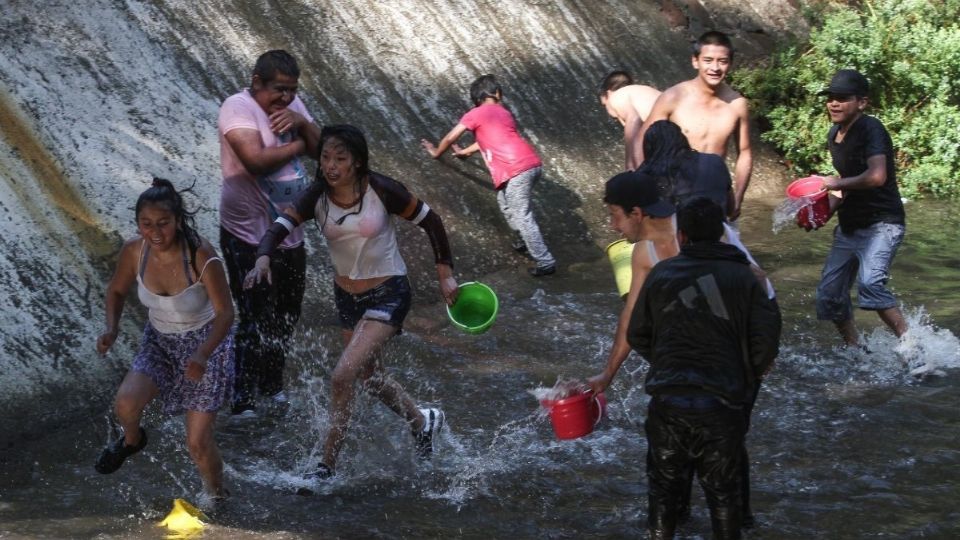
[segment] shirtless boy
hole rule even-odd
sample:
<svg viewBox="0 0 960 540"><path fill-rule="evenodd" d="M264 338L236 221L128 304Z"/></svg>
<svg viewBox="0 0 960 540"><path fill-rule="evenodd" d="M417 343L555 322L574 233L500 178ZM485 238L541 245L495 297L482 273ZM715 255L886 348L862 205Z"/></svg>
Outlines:
<svg viewBox="0 0 960 540"><path fill-rule="evenodd" d="M631 76L626 71L613 71L605 77L601 83L598 97L601 104L606 110L609 116L619 121L624 128L625 158L625 170L634 170L640 163L638 157L642 156L642 140L638 135L652 109L654 103L660 95L660 91L650 86L635 84Z"/></svg>
<svg viewBox="0 0 960 540"><path fill-rule="evenodd" d="M642 162L642 141L648 124L666 118L679 125L689 141L692 148L702 153L712 153L725 157L731 136L737 144L738 152L734 173L735 195L735 205L729 216L731 222L739 216L752 171L752 155L750 141L748 104L746 99L727 84L725 80L732 64L734 52L730 38L721 32L709 31L700 36L694 46L692 65L698 72L695 78L677 84L664 91L657 100L637 138L640 143L634 146L639 153L638 162Z"/></svg>

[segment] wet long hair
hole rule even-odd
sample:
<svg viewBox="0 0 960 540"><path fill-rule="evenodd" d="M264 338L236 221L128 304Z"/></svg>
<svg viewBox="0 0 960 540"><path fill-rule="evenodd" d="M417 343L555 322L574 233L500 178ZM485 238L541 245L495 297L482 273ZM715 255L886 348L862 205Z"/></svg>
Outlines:
<svg viewBox="0 0 960 540"><path fill-rule="evenodd" d="M683 178L693 178L686 175L697 174L690 167L695 166L697 152L691 148L688 140L678 125L668 120L660 120L651 124L644 135L643 145L644 161L638 169L651 175L669 180L669 185L664 187L670 192L665 194L672 199L676 199L676 185Z"/></svg>
<svg viewBox="0 0 960 540"><path fill-rule="evenodd" d="M321 153L327 141L334 139L340 142L351 155L357 166L354 186L354 194L358 196L362 193L363 183L369 172L369 149L363 132L357 127L348 124L326 125L321 130L318 146L318 155ZM330 187L324 175L322 166L318 166L315 177L315 182L319 183L323 194L326 195L330 193ZM327 220L329 209L328 197L324 196L320 198L324 214L323 223L319 226L322 233Z"/></svg>
<svg viewBox="0 0 960 540"><path fill-rule="evenodd" d="M182 239L186 241L190 255L190 262L195 272L199 274L196 262L196 254L201 242L201 238L197 232L194 217L197 211L191 211L185 208L182 193L192 192L193 185L178 192L170 180L154 177L151 187L141 193L137 200L135 208L135 218L139 223L139 216L143 207L149 204L163 207L174 215L177 226L176 236L178 240Z"/></svg>

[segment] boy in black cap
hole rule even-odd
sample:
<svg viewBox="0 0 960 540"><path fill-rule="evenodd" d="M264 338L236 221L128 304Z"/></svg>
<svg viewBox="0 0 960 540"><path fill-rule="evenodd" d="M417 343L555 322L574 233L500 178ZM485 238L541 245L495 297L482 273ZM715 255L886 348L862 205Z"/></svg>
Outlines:
<svg viewBox="0 0 960 540"><path fill-rule="evenodd" d="M825 262L816 296L817 319L833 321L847 345L856 347L859 342L854 320L850 291L855 277L858 285L858 304L861 309L876 311L883 322L900 338L906 331L907 326L896 299L886 287L891 263L905 233L905 213L897 185L892 140L879 119L863 114L868 103L869 83L861 73L851 69L841 69L834 75L828 87L818 94L827 96L826 107L833 125L829 131L827 142L838 176L825 177L823 184L825 189L840 191L840 197L830 195L831 212L836 211L839 217L839 225L834 232L833 244Z"/></svg>
<svg viewBox="0 0 960 540"><path fill-rule="evenodd" d="M707 198L697 198L683 205L678 214L680 253L654 267L646 278L627 328L628 343L650 363L644 386L651 399L645 424L647 438L648 526L651 538L673 538L681 499L687 487L689 469L695 469L710 509L713 538L732 539L741 538L741 464L747 420L743 410L751 405L757 380L769 369L778 352L781 321L779 309L755 277L743 252L734 246L722 243L724 210Z"/></svg>
<svg viewBox="0 0 960 540"><path fill-rule="evenodd" d="M613 177L606 183L604 200L609 210L611 227L635 245L631 257L631 285L619 318L614 341L604 371L587 381L597 395L606 389L629 354L630 347L626 339L626 329L640 290L647 275L657 262L674 256L680 251L673 222L676 206L661 194L666 188L666 180L642 172L624 172Z"/></svg>

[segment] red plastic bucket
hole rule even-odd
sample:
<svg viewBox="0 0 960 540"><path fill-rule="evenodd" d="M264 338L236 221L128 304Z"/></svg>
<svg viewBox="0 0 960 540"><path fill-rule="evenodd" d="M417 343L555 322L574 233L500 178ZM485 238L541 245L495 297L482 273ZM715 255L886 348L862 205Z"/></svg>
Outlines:
<svg viewBox="0 0 960 540"><path fill-rule="evenodd" d="M798 225L806 229L816 229L824 225L830 217L829 200L827 191L823 189L823 177L817 176L810 176L805 178L797 179L788 186L786 192L787 196L795 200L805 199L809 202L798 210L796 217Z"/></svg>
<svg viewBox="0 0 960 540"><path fill-rule="evenodd" d="M602 393L596 396L590 391L575 394L559 400L540 402L543 406L549 408L551 421L556 436L560 439L575 439L586 435L592 432L594 427L601 419L606 407L606 400Z"/></svg>

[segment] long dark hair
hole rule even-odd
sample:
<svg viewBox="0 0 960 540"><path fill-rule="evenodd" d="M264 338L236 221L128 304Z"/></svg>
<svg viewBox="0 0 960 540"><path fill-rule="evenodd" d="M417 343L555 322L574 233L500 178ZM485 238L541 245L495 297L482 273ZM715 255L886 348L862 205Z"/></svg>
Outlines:
<svg viewBox="0 0 960 540"><path fill-rule="evenodd" d="M638 169L653 176L669 180L669 186L665 186L669 192L664 195L675 199L677 183L692 172L684 168L694 166L697 152L690 147L689 142L678 125L668 120L660 120L651 124L645 133L643 143L644 161Z"/></svg>
<svg viewBox="0 0 960 540"><path fill-rule="evenodd" d="M196 253L202 240L196 230L194 218L196 211L190 211L185 208L182 193L192 192L193 185L178 192L170 180L154 177L151 187L141 193L137 200L135 208L135 215L137 222L143 207L148 204L161 206L173 213L177 226L177 239L184 239L187 243L190 254L190 261L195 273L200 274L196 265Z"/></svg>
<svg viewBox="0 0 960 540"><path fill-rule="evenodd" d="M358 197L362 192L363 183L369 172L369 149L363 132L357 127L347 124L324 126L321 130L318 146L318 156L322 151L325 143L331 139L337 139L351 155L357 165L356 178L354 185L354 192ZM315 182L319 182L323 195L329 194L330 188L323 173L322 166L318 166L315 177ZM326 195L320 198L324 215L323 224L319 225L321 232L324 228L329 211L329 205Z"/></svg>

